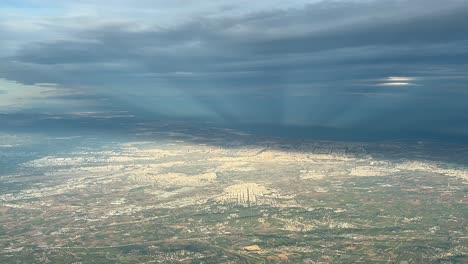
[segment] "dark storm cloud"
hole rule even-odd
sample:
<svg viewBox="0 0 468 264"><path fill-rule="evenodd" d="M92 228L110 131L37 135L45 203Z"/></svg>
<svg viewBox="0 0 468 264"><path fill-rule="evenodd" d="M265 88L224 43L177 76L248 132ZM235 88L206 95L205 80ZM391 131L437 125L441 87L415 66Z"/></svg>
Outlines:
<svg viewBox="0 0 468 264"><path fill-rule="evenodd" d="M0 64L0 77L28 84L48 82L78 89L86 89L107 95L126 107L138 106L141 111L152 111L169 115L215 115L224 121L259 120L278 123L289 122L305 124L345 125L373 122L381 117L394 119L388 124L409 123L422 117L421 108L431 105L428 111L437 111L462 123L467 120L454 112L468 110L460 98L467 98L466 86L468 63L468 1L407 0L389 1L324 1L288 8L256 10L239 14L208 16L195 16L160 25L152 20L132 21L100 21L96 23L86 21L87 17L61 18L48 18L41 22L45 30L67 32L67 37L56 36L23 42L15 51L4 56ZM412 76L410 81L390 81L382 79L391 76ZM405 112L397 109L404 109L415 114L405 121Z"/></svg>
<svg viewBox="0 0 468 264"><path fill-rule="evenodd" d="M131 25L120 24L89 29L79 29L76 33L80 40L31 43L25 46L10 59L14 65L19 63L17 71L24 70L21 63L30 65L26 69L49 67L47 71L62 71L63 76L57 76L57 83L84 76L82 82L86 83L90 75L103 74L99 79L113 78L119 75L128 78L135 76L144 76L184 83L184 78L191 81L216 80L227 86L239 85L235 80L248 80L249 84L256 81L268 85L277 82L279 78L287 78L287 82L309 82L310 72L314 72L317 65L333 71L344 64L367 64L371 69L374 65L409 64L463 64L467 61L468 5L461 2L443 7L437 1L424 1L425 10L420 8L422 1L390 1L383 2L330 4L326 2L310 5L303 9L273 11L231 18L202 19L165 29L157 28L140 31L131 31ZM14 68L6 75L15 75ZM92 84L95 77L89 80Z"/></svg>

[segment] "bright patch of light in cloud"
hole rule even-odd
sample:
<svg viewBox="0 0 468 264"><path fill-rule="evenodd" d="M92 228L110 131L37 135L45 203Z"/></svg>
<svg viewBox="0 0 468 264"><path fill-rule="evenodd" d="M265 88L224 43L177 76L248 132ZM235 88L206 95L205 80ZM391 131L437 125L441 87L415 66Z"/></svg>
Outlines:
<svg viewBox="0 0 468 264"><path fill-rule="evenodd" d="M0 88L4 91L0 96L0 109L8 110L8 108L22 108L33 100L39 98L44 97L44 93L47 93L51 88L47 88L33 85L26 85L4 79L0 79Z"/></svg>
<svg viewBox="0 0 468 264"><path fill-rule="evenodd" d="M71 104L70 99L66 102L59 97L65 97L67 96L81 94L81 92L78 92L71 89L66 89L62 87L58 87L56 84L48 83L37 84L31 85L23 84L5 79L0 78L0 111L7 112L11 112L32 107L39 105L44 105Z"/></svg>
<svg viewBox="0 0 468 264"><path fill-rule="evenodd" d="M415 81L417 79L413 77L395 76L391 76L389 77L378 80L381 81L375 85L377 86L388 87L401 87L412 86L416 86L416 84L412 81Z"/></svg>
<svg viewBox="0 0 468 264"><path fill-rule="evenodd" d="M387 82L385 83L380 83L376 85L379 86L387 86L391 87L406 86L412 86L416 85L411 83L405 82Z"/></svg>

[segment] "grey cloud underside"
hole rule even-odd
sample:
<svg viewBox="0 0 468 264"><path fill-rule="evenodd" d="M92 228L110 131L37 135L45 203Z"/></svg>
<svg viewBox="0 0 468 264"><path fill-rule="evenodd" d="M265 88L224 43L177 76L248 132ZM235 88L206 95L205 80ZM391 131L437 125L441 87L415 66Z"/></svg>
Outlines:
<svg viewBox="0 0 468 264"><path fill-rule="evenodd" d="M22 48L11 60L20 63L49 66L58 64L66 72L85 74L99 69L103 74L112 73L140 76L170 79L248 78L257 77L262 80L267 80L266 76L277 76L278 72L316 71L318 65L326 69L348 64L366 64L382 66L394 64L421 64L425 65L466 64L468 57L468 15L468 4L460 4L446 9L436 5L427 11L416 10L417 4L404 5L405 1L391 1L385 4L377 3L331 4L323 3L308 6L302 10L277 11L232 18L203 19L166 29L155 28L144 31L132 32L131 25L119 25L77 30L74 34L81 40L47 43L32 43ZM176 74L187 72L194 74Z"/></svg>
<svg viewBox="0 0 468 264"><path fill-rule="evenodd" d="M335 2L325 1L300 8L264 11L235 16L195 18L188 22L163 27L155 25L136 30L131 22L88 27L63 24L53 26L67 29L72 37L66 40L29 42L0 62L0 76L24 83L49 82L95 92L108 95L111 100L137 108L141 111L164 111L168 115L194 114L202 116L212 114L225 121L258 120L279 123L289 121L305 124L346 125L367 125L385 122L388 127L402 125L435 127L443 123L458 128L468 120L458 113L468 110L464 102L468 97L466 86L468 74L468 1L419 1L365 1ZM416 76L413 87L378 87L381 79L389 76ZM428 113L436 114L434 123L424 116Z"/></svg>

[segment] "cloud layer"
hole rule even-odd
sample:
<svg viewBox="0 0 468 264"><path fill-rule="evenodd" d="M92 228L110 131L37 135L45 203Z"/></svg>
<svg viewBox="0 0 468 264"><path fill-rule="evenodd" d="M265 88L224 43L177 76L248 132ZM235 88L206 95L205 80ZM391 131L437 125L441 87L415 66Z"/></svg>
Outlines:
<svg viewBox="0 0 468 264"><path fill-rule="evenodd" d="M87 94L100 98L106 97L124 108L175 116L211 118L228 122L270 122L284 124L343 126L386 126L396 129L400 126L422 127L463 131L468 120L459 113L467 110L468 30L468 2L460 0L442 1L433 0L347 1L254 1L180 1L139 1L130 5L127 1L44 1L24 0L0 4L0 13L4 18L0 23L0 33L4 38L0 55L0 78L28 85L51 83Z"/></svg>

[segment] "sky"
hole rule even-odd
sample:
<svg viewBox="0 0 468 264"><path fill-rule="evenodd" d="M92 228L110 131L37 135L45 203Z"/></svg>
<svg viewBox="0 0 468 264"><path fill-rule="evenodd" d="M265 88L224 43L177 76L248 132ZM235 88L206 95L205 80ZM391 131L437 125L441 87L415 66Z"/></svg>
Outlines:
<svg viewBox="0 0 468 264"><path fill-rule="evenodd" d="M468 136L468 15L468 0L340 0L286 1L272 0L166 1L82 0L72 1L50 0L2 0L0 4L0 112L5 116L21 113L73 114L126 111L134 115L158 118L215 121L230 124L272 124L282 126L323 127L369 131L420 131Z"/></svg>

